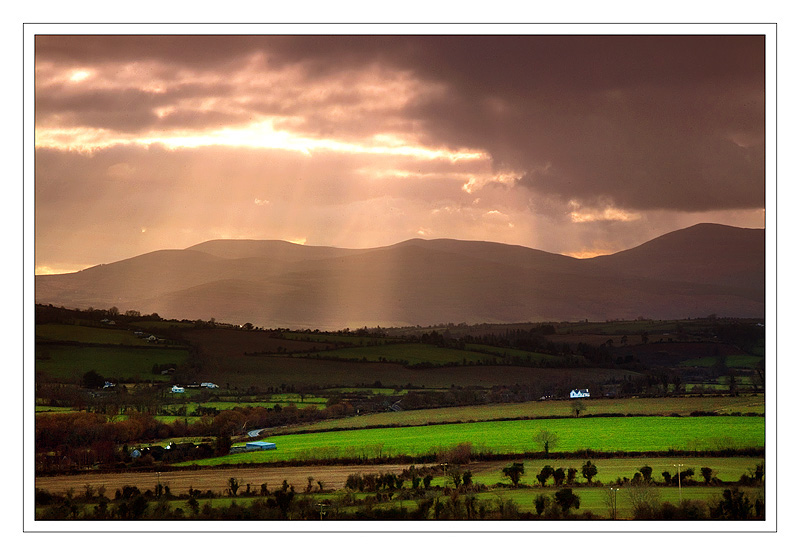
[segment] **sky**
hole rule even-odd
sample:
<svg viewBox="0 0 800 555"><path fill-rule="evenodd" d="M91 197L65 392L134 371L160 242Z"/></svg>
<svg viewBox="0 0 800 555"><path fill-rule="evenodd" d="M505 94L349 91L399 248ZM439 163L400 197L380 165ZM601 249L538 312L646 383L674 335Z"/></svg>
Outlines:
<svg viewBox="0 0 800 555"><path fill-rule="evenodd" d="M765 46L764 36L643 35L265 36L205 36L38 35L35 40L35 259L36 274L68 272L161 249L179 249L212 239L279 239L303 244L358 248L383 246L414 238L446 238L503 242L579 257L618 252L674 230L705 222L763 229L765 221Z"/></svg>

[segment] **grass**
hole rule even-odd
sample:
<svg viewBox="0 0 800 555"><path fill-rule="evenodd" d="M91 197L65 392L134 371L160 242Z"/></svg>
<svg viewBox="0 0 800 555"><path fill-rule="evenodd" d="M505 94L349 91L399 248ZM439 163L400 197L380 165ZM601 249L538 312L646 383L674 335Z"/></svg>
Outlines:
<svg viewBox="0 0 800 555"><path fill-rule="evenodd" d="M764 360L763 356L745 355L730 355L725 357L725 365L730 368L743 368L752 369L757 368L760 363ZM686 367L697 367L710 368L717 362L719 357L702 357L682 361L679 366Z"/></svg>
<svg viewBox="0 0 800 555"><path fill-rule="evenodd" d="M294 430L321 430L333 428L363 428L371 426L408 425L424 425L429 423L478 421L560 416L569 416L572 412L572 401L556 401L515 403L416 410L412 411L379 413L319 422L299 426ZM734 412L764 414L764 396L760 395L733 397L695 397L628 399L584 399L585 415L603 414L667 415L678 414L687 416L694 411L713 412L729 414Z"/></svg>
<svg viewBox="0 0 800 555"><path fill-rule="evenodd" d="M168 376L154 375L151 368L155 364L182 363L188 356L188 350L154 347L147 348L110 346L108 347L49 345L47 347L37 349L36 370L44 373L53 378L72 381L80 379L84 373L93 370L105 377L113 379L128 378L168 381ZM49 358L41 359L46 354Z"/></svg>
<svg viewBox="0 0 800 555"><path fill-rule="evenodd" d="M715 476L724 482L734 482L758 464L763 463L763 458L739 457L686 457L682 458L666 457L644 457L640 458L626 458L594 459L593 463L597 466L598 473L592 480L596 482L611 483L620 478L630 478L644 466L650 466L652 470L652 479L656 482L663 482L662 472L667 471L674 475L676 471L674 465L680 463L684 465L681 470L693 468L695 472L693 478L697 481L702 481L700 469L707 466L716 472ZM572 467L578 470L577 478L581 482L585 482L580 472L585 459L523 459L525 471L520 483L526 485L538 485L536 476L546 464L556 468L561 467L565 469ZM473 482L490 486L500 483L509 484L510 480L502 474L502 470L509 462L499 462L487 469L473 474ZM551 488L553 484L552 477L547 483Z"/></svg>
<svg viewBox="0 0 800 555"><path fill-rule="evenodd" d="M409 391L406 389L384 388L376 387L356 388L358 387L350 387L348 388L332 388L325 390L325 393L335 394L344 393L353 393L367 395L404 395Z"/></svg>
<svg viewBox="0 0 800 555"><path fill-rule="evenodd" d="M338 344L347 344L355 346L366 346L383 345L391 343L396 343L403 340L388 338L381 338L343 335L316 333L292 332L282 332L283 338L296 341L316 342Z"/></svg>
<svg viewBox="0 0 800 555"><path fill-rule="evenodd" d="M544 495L552 500L558 489L554 487L535 488L500 488L474 494L465 494L461 496L462 501L469 495L474 495L478 501L491 503L512 500L521 512L535 512L534 500L537 496ZM691 486L678 489L677 487L657 487L652 489L659 503L669 502L677 506L681 500L698 501L714 504L721 498L724 490L730 488L723 486ZM611 518L609 489L604 487L581 487L572 490L580 498L580 508L571 512L579 514L589 511L599 518ZM257 500L263 500L264 497L227 496L208 499L202 498L198 500L200 510L207 505L215 509L226 508L235 502L238 506L247 506ZM621 520L633 518L633 507L631 497L624 487L615 493L616 518ZM336 493L298 493L296 500L311 499L314 503L327 502L330 506L329 511L336 511L338 497ZM412 511L418 508L418 501L405 499L380 502L372 505L378 509L403 508ZM187 516L192 513L187 499L174 499L166 502L171 510L181 508ZM764 488L750 487L738 488L750 499L764 498ZM79 501L82 511L86 514L93 514L96 503L83 503ZM363 509L363 506L352 507L344 506L337 509L342 513ZM362 493L354 493L353 498L362 502L372 494ZM150 501L147 512L152 513L156 506L156 501ZM36 507L37 518L41 518L46 508ZM438 497L445 503L450 497L441 495ZM257 492L259 485L253 484Z"/></svg>
<svg viewBox="0 0 800 555"><path fill-rule="evenodd" d="M669 502L677 506L681 498L685 500L693 500L711 502L721 499L722 493L728 487L700 486L684 487L679 491L677 487L659 487L655 489L660 503ZM513 500L522 511L535 512L534 500L540 493L552 498L558 489L553 487L538 488L500 489L477 494L477 499L482 500L496 499ZM585 511L589 511L601 518L610 518L609 497L609 489L604 487L572 489L574 493L580 498L580 508L571 512L580 514ZM632 519L632 501L627 491L622 487L616 496L617 514L618 519ZM738 488L749 496L751 500L764 495L763 488Z"/></svg>
<svg viewBox="0 0 800 555"><path fill-rule="evenodd" d="M467 366L436 368L406 368L399 364L372 362L353 362L341 360L322 360L311 358L268 356L264 357L230 356L217 358L218 370L208 371L208 379L217 383L246 388L254 384L264 387L278 387L283 384L304 385L319 385L325 387L366 387L379 381L383 387L412 385L416 387L435 388L446 388L452 386L481 386L488 387L500 384L526 383L534 380L543 383L561 382L568 380L580 383L600 381L615 378L620 380L628 376L639 376L634 371L591 368L537 368L510 366ZM326 356L336 351L326 351Z"/></svg>
<svg viewBox="0 0 800 555"><path fill-rule="evenodd" d="M523 360L534 362L555 362L563 360L563 357L552 355L516 349L490 346L477 344L467 344L466 348L472 351L492 354L502 358L517 358Z"/></svg>
<svg viewBox="0 0 800 555"><path fill-rule="evenodd" d="M542 450L532 439L541 428L558 434L559 442L553 452L572 452L587 449L599 451L644 451L691 450L764 447L765 421L759 417L693 417L689 418L639 417L611 417L605 418L510 421L342 431L273 436L265 439L277 444L277 451L245 453L194 461L198 464L213 465L218 464L353 457L372 457L384 455L424 455L465 442L471 443L476 452L504 453L520 453Z"/></svg>
<svg viewBox="0 0 800 555"><path fill-rule="evenodd" d="M80 412L70 407L59 407L53 406L35 405L35 413L65 413Z"/></svg>
<svg viewBox="0 0 800 555"><path fill-rule="evenodd" d="M314 357L323 356L327 358L337 358L347 360L361 360L371 362L378 362L387 361L411 365L425 363L436 365L477 364L490 364L498 361L496 356L461 350L436 347L432 345L415 343L402 343L398 344L388 344L364 347L348 348L326 351L324 355L314 354L308 356Z"/></svg>
<svg viewBox="0 0 800 555"><path fill-rule="evenodd" d="M309 400L304 402L296 401L250 401L246 402L230 401L189 402L182 404L177 403L165 405L161 408L168 410L175 410L185 406L188 415L194 412L198 407L213 408L220 411L233 409L237 407L259 407L272 408L277 405L283 407L291 405L295 405L299 408L305 408L311 406L319 408L325 408L325 399L317 398L309 398Z"/></svg>
<svg viewBox="0 0 800 555"><path fill-rule="evenodd" d="M125 330L62 324L41 324L35 326L36 341L68 341L84 343L136 346L148 345L146 341L142 338L136 336L131 332Z"/></svg>

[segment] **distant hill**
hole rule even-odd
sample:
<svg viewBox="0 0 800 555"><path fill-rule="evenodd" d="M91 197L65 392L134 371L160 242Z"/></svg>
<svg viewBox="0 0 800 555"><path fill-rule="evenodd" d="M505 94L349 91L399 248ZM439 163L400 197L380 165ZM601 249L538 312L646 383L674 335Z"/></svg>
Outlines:
<svg viewBox="0 0 800 555"><path fill-rule="evenodd" d="M347 327L425 325L444 322L457 323L629 319L640 317L663 319L709 316L763 317L765 309L765 230L703 224L665 235L631 249L616 254L583 260L523 247L487 242L416 239L385 247L362 249L305 246L279 241L223 240L206 242L181 250L162 250L73 273L36 277L36 303L78 308L115 306L121 310L133 309L169 318L206 319L268 327L339 329Z"/></svg>

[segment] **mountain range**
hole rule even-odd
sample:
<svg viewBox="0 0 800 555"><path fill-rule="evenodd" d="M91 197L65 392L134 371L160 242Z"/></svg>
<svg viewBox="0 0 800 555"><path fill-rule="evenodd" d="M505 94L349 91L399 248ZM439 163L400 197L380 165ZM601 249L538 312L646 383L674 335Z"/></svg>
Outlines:
<svg viewBox="0 0 800 555"><path fill-rule="evenodd" d="M430 240L414 239L386 247L359 249L307 246L273 240L212 240L185 249L161 250L67 274L36 276L35 302L73 308L116 308L157 314L166 318L215 320L222 322L297 329L342 329L347 327L427 325L448 322L485 323L628 319L639 318L672 319L712 315L763 318L765 311L765 230L703 224L672 232L625 251L589 259L579 259L529 248L497 243L442 239Z"/></svg>

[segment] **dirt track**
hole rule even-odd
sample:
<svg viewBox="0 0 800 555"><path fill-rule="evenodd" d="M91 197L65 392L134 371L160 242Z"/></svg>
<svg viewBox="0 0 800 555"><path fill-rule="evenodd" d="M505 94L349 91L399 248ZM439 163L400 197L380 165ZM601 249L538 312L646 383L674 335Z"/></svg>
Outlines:
<svg viewBox="0 0 800 555"><path fill-rule="evenodd" d="M75 495L82 495L86 484L92 485L95 489L104 485L106 496L113 497L115 491L126 485L136 486L143 491L154 488L160 479L162 484L169 485L172 494L186 494L190 487L204 491L211 490L218 494L227 489L229 478L234 477L238 479L243 492L249 482L252 489L260 490L260 485L265 482L270 490L277 489L285 479L299 491L304 491L308 482L308 476L314 476L314 488L317 489L316 481L321 480L325 489L333 488L338 489L343 487L348 475L355 473L371 473L390 472L399 473L409 465L357 465L355 466L313 466L291 467L235 468L194 470L175 470L161 473L159 478L156 472L106 473L45 477L37 477L35 481L36 487L55 493L64 493L73 487Z"/></svg>

